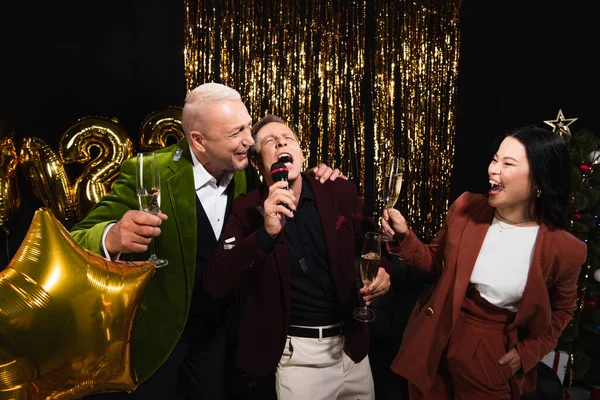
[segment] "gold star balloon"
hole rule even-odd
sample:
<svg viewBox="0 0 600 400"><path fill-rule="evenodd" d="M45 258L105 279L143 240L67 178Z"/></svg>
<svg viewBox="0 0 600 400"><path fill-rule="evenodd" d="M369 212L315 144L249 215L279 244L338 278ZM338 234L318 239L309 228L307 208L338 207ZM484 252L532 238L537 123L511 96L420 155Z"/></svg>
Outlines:
<svg viewBox="0 0 600 400"><path fill-rule="evenodd" d="M574 118L566 119L563 114L560 108L556 120L547 120L543 122L545 123L553 128L553 132L558 134L561 136L565 135L572 136L570 131L569 126L579 118Z"/></svg>
<svg viewBox="0 0 600 400"><path fill-rule="evenodd" d="M17 399L72 399L94 393L110 391L133 391L137 385L130 354L130 340L136 311L145 290L155 270L154 264L149 262L111 262L80 247L48 208L40 208L35 214L24 241L12 260L0 274L0 400Z"/></svg>

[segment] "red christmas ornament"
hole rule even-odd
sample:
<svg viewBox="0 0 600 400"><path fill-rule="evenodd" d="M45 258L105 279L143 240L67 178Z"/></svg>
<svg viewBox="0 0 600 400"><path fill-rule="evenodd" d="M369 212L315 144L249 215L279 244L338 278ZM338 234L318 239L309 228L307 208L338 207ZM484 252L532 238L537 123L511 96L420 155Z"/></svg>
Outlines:
<svg viewBox="0 0 600 400"><path fill-rule="evenodd" d="M586 163L581 163L579 166L580 171L587 174L588 173L590 169L590 165L589 165Z"/></svg>
<svg viewBox="0 0 600 400"><path fill-rule="evenodd" d="M572 219L578 221L582 218L581 214L577 212L572 214Z"/></svg>
<svg viewBox="0 0 600 400"><path fill-rule="evenodd" d="M586 306L589 307L596 307L596 302L592 300L590 300L586 302Z"/></svg>

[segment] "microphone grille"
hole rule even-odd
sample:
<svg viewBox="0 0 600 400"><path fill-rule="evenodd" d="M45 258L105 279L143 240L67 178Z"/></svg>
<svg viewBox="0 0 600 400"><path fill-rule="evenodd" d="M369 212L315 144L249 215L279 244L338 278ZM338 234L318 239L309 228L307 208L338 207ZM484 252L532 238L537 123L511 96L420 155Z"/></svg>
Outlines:
<svg viewBox="0 0 600 400"><path fill-rule="evenodd" d="M276 162L271 165L270 172L273 179L277 181L278 180L287 180L288 175L288 171L289 172L287 167L284 163L280 162Z"/></svg>

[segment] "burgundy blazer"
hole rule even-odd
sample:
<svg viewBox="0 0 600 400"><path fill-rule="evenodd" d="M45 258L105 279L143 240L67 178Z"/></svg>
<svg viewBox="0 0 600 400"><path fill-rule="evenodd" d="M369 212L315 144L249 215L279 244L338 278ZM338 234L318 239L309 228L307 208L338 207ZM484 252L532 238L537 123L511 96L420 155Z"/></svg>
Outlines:
<svg viewBox="0 0 600 400"><path fill-rule="evenodd" d="M397 254L410 264L437 279L414 308L404 333L401 347L391 366L394 372L406 378L424 392L432 386L442 355L460 311L477 257L494 215L494 208L488 205L487 197L467 192L460 196L449 209L444 224L430 245L423 244L412 231L401 244L390 248L390 252ZM586 259L586 245L568 232L542 224L539 228L527 281L515 320L508 327L509 349L516 346L521 359L523 372L511 379L511 386L517 385L521 392L534 390L536 382L535 366L548 352L555 348L558 338L571 319L576 308L577 282L581 267Z"/></svg>
<svg viewBox="0 0 600 400"><path fill-rule="evenodd" d="M279 235L273 251L266 256L257 246L256 231L263 223L262 208L269 191L262 189L253 191L236 199L215 255L209 263L205 275L204 284L211 297L224 298L232 294L242 286L245 297L245 309L242 316L236 362L241 369L255 374L266 375L275 372L285 345L290 315L290 268L284 233ZM375 222L362 214L363 206L354 185L348 181L340 179L320 184L311 177L307 177L314 194L324 235L335 293L344 321L345 351L352 360L358 362L366 356L369 344L367 325L352 318L352 310L359 305L359 298L355 268L355 245L362 246L365 232L377 230ZM382 267L389 271L389 261L382 258Z"/></svg>

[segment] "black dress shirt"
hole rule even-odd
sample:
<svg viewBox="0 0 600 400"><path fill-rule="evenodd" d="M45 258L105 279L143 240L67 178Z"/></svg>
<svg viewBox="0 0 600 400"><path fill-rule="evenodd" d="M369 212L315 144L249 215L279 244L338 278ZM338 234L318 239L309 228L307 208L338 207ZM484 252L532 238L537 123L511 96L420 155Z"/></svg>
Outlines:
<svg viewBox="0 0 600 400"><path fill-rule="evenodd" d="M326 245L316 202L309 182L302 176L303 182L301 195L293 218L288 218L284 227L285 240L290 262L290 301L291 305L290 324L306 326L323 326L340 322L341 318L337 301L335 297L333 282L331 275ZM270 254L277 240L266 233L263 226L257 233L257 239L259 247L264 253Z"/></svg>

